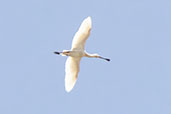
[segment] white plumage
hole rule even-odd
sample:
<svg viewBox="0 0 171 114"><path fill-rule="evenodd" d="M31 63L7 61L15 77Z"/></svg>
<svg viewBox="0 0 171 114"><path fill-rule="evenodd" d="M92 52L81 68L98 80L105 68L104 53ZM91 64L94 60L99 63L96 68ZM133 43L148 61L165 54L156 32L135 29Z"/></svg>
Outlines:
<svg viewBox="0 0 171 114"><path fill-rule="evenodd" d="M91 23L91 18L89 17L85 19L82 23L79 29L76 33L73 39L72 44L72 50L80 50L84 51L85 43L88 38L90 34L91 27L92 23L91 25L92 21Z"/></svg>
<svg viewBox="0 0 171 114"><path fill-rule="evenodd" d="M73 39L72 44L71 50L63 50L63 52L55 52L55 54L60 54L65 56L69 56L66 61L65 68L65 90L68 92L70 92L73 88L77 80L77 76L78 76L80 62L81 58L85 56L86 57L95 58L99 58L104 59L108 61L110 61L110 59L104 58L100 56L97 54L89 54L84 51L86 41L88 38L89 37L92 24L91 17L87 17L82 23L79 29L76 33Z"/></svg>
<svg viewBox="0 0 171 114"><path fill-rule="evenodd" d="M65 74L66 72L65 77L65 89L67 92L71 91L75 84L77 79L78 71L79 73L79 69L80 59L82 59L78 57L76 58L72 57L68 57L66 61L65 70Z"/></svg>

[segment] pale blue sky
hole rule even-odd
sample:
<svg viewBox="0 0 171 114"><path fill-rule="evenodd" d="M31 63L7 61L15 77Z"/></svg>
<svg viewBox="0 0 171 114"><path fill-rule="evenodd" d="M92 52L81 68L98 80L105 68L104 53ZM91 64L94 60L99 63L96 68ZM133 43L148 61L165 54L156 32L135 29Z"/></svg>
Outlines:
<svg viewBox="0 0 171 114"><path fill-rule="evenodd" d="M0 0L0 114L171 114L171 0L88 0L84 1L74 0ZM81 68L76 85L70 93L65 92L64 85L64 68L66 57L57 56L52 53L56 50L70 49L72 39L83 19L91 15L93 24L91 35L86 44L86 50L90 53L97 53L111 59L111 63L98 59L83 58L81 62Z"/></svg>

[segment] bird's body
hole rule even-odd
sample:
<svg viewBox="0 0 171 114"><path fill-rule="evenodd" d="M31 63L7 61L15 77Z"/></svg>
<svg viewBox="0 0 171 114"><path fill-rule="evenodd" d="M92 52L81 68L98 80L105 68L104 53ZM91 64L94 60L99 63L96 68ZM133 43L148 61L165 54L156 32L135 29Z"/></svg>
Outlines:
<svg viewBox="0 0 171 114"><path fill-rule="evenodd" d="M110 61L110 59L104 58L100 56L97 54L89 54L84 50L86 41L88 38L90 34L91 26L91 17L87 17L82 23L79 29L76 33L74 37L72 42L72 46L71 50L64 50L61 52L53 52L56 54L61 54L63 56L69 56L67 60L66 59L65 72L66 72L65 79L65 90L68 92L70 92L74 86L76 82L79 70L79 66L81 58L83 57L96 58L100 58L105 60Z"/></svg>
<svg viewBox="0 0 171 114"><path fill-rule="evenodd" d="M63 50L63 52L61 54L64 56L79 57L83 57L85 55L84 51L80 50L72 50L74 51L70 50L72 51L68 50Z"/></svg>

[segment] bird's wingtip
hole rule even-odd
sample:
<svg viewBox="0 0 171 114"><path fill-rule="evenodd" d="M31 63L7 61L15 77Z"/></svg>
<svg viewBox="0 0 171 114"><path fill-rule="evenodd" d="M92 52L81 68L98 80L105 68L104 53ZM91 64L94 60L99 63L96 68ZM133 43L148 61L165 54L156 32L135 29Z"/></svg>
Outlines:
<svg viewBox="0 0 171 114"><path fill-rule="evenodd" d="M89 16L85 19L85 23L88 24L88 25L91 29L92 24L92 21L90 16Z"/></svg>
<svg viewBox="0 0 171 114"><path fill-rule="evenodd" d="M74 87L75 83L76 83L76 79L72 80L72 79L65 78L65 91L69 93Z"/></svg>
<svg viewBox="0 0 171 114"><path fill-rule="evenodd" d="M91 16L86 17L90 19L91 19Z"/></svg>
<svg viewBox="0 0 171 114"><path fill-rule="evenodd" d="M65 90L68 94L73 88L74 87L66 87L65 85Z"/></svg>
<svg viewBox="0 0 171 114"><path fill-rule="evenodd" d="M88 15L87 20L90 20L91 22L91 17L89 16Z"/></svg>

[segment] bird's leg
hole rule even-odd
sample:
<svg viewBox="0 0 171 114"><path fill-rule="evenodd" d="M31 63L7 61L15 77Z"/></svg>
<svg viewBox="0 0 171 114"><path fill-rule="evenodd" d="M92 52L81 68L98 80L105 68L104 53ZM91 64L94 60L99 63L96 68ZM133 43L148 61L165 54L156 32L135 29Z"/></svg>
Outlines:
<svg viewBox="0 0 171 114"><path fill-rule="evenodd" d="M110 59L99 56L98 58L103 59L107 61L110 61Z"/></svg>
<svg viewBox="0 0 171 114"><path fill-rule="evenodd" d="M56 54L64 56L69 56L69 55L71 51L65 50L62 52L53 52Z"/></svg>
<svg viewBox="0 0 171 114"><path fill-rule="evenodd" d="M53 52L56 54L60 55L62 52Z"/></svg>

